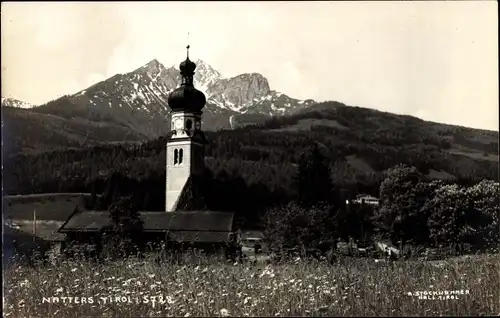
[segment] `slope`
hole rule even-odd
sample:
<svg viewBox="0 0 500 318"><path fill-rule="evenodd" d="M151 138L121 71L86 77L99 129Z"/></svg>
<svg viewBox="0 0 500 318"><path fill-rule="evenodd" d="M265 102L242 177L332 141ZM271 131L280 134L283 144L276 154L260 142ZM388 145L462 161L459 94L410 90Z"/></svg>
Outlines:
<svg viewBox="0 0 500 318"><path fill-rule="evenodd" d="M332 176L337 183L346 184L361 182L374 184L379 181L384 170L400 163L413 165L430 176L478 179L498 179L498 132L480 130L427 122L414 117L398 115L357 107L346 106L340 103L331 102L316 105L308 111L289 116L276 117L263 123L233 130L226 130L206 133L209 143L206 150L207 164L215 174L225 170L241 176L249 183L261 182L271 189L290 189L294 171L301 154L313 144L318 143L330 161ZM136 180L146 180L164 175L165 139L160 138L135 146L117 145L90 147L77 151L54 151L38 155L19 155L10 163L5 183L8 193L28 193L32 191L70 191L88 192L93 180L106 181L113 172L120 172ZM55 183L58 190L52 189ZM68 185L61 188L60 183Z"/></svg>
<svg viewBox="0 0 500 318"><path fill-rule="evenodd" d="M76 118L70 119L55 115L36 112L29 109L25 109L9 107L2 107L2 117L3 125L2 130L4 146L3 151L4 155L9 156L22 152L28 153L33 152L41 152L51 150L57 148L80 147L84 145L96 145L100 143L119 142L130 142L144 140L145 136L136 133L135 131L111 122L95 121L83 118Z"/></svg>

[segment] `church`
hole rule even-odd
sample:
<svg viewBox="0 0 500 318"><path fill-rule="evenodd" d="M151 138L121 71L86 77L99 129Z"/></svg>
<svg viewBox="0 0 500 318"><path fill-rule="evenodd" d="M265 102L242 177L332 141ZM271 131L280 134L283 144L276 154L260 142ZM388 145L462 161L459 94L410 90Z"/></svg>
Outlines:
<svg viewBox="0 0 500 318"><path fill-rule="evenodd" d="M171 131L167 139L166 152L165 211L138 211L142 222L140 236L142 241L163 241L186 245L190 247L206 249L224 249L236 245L234 214L229 212L207 211L200 199L198 193L199 183L203 178L205 167L204 155L206 140L202 128L202 110L206 103L206 96L194 87L193 79L197 65L189 59L189 46L187 46L187 58L179 66L182 81L179 87L170 93L168 100L168 104L171 111ZM81 210L73 213L60 228L58 232L66 235L66 242L95 243L99 244L104 229L112 227L109 211L95 211Z"/></svg>

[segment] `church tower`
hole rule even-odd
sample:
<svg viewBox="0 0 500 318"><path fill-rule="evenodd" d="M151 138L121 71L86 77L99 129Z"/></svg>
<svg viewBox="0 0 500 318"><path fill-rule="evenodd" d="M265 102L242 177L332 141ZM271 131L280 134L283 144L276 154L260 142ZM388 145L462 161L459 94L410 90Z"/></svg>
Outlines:
<svg viewBox="0 0 500 318"><path fill-rule="evenodd" d="M204 155L204 149L206 141L205 137L201 129L201 121L202 109L205 105L206 101L205 95L200 91L194 88L193 83L194 71L197 65L189 59L189 44L187 47L187 58L179 66L182 79L181 86L170 93L168 100L168 104L171 110L171 132L170 136L167 140L166 151L166 199L165 208L167 212L172 212L176 210L183 192L187 186L189 180L194 176L203 174L205 168Z"/></svg>

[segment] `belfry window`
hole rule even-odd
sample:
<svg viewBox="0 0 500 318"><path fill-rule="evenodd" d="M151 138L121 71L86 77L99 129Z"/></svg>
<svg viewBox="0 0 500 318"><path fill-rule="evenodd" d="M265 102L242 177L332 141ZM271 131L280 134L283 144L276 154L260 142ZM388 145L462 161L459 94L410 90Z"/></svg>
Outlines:
<svg viewBox="0 0 500 318"><path fill-rule="evenodd" d="M174 152L174 165L177 164L178 164L179 158L178 149L175 149Z"/></svg>
<svg viewBox="0 0 500 318"><path fill-rule="evenodd" d="M182 147L179 151L179 164L182 164L183 158L183 151Z"/></svg>

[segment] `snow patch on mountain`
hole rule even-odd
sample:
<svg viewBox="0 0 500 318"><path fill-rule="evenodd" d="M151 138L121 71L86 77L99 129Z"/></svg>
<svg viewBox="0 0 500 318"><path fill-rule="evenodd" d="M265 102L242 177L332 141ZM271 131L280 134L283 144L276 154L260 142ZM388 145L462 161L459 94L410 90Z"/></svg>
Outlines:
<svg viewBox="0 0 500 318"><path fill-rule="evenodd" d="M35 107L35 105L25 102L12 98L7 98L1 97L1 106L4 107L27 108L25 109L27 109Z"/></svg>
<svg viewBox="0 0 500 318"><path fill-rule="evenodd" d="M228 78L224 77L210 65L202 60L197 59L194 80L195 87L204 93L207 99L207 104L211 104L221 109L239 113L285 114L299 108L306 107L315 102L311 100L306 101L294 99L282 93L271 90L265 77L257 73L247 73ZM132 72L125 74L119 74L106 81L97 84L86 90L80 92L79 95L85 95L91 99L102 98L106 95L118 98L130 106L135 105L141 110L144 105L155 104L161 105L162 112L168 113L168 95L179 86L181 79L177 65L167 68L155 59ZM102 91L107 91L108 94L96 94L95 90ZM119 107L119 102L111 104ZM152 109L147 106L149 114Z"/></svg>
<svg viewBox="0 0 500 318"><path fill-rule="evenodd" d="M66 96L64 100L54 102L52 107L56 110L68 103L70 107L78 108L78 112L81 116L88 112L90 116L97 116L105 121L117 122L121 125L133 127L138 132L146 136L157 136L169 131L169 121L170 109L168 105L168 97L171 92L180 86L182 80L177 64L167 68L155 59L129 73L117 74L108 79L95 84L70 96ZM206 94L207 104L204 110L211 128L216 129L233 127L238 126L239 114L281 115L293 113L298 110L305 108L315 103L311 100L298 100L271 89L268 80L262 75L258 73L246 73L231 77L225 77L208 63L199 59L194 61L196 65L194 77L194 87Z"/></svg>

